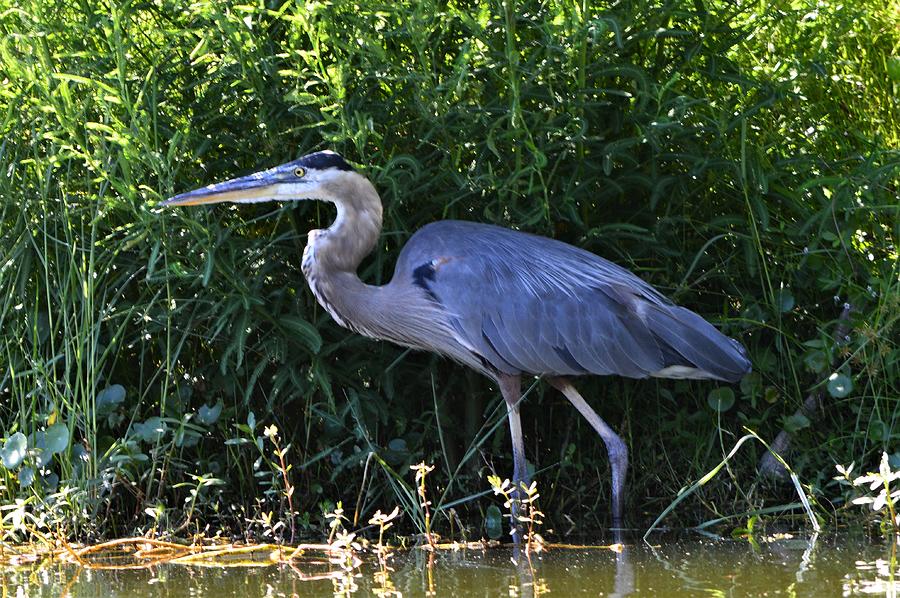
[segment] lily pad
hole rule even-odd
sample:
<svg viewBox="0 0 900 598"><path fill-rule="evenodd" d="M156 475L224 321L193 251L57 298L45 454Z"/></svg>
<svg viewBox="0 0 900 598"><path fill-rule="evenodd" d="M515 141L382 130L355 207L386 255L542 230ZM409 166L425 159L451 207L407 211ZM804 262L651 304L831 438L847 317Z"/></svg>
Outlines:
<svg viewBox="0 0 900 598"><path fill-rule="evenodd" d="M25 435L20 432L16 432L6 440L2 449L0 449L0 460L6 469L13 469L19 466L26 456L27 442Z"/></svg>
<svg viewBox="0 0 900 598"><path fill-rule="evenodd" d="M57 491L59 484L59 477L55 472L51 472L41 478L41 484L45 491L52 493Z"/></svg>
<svg viewBox="0 0 900 598"><path fill-rule="evenodd" d="M193 430L183 426L176 430L174 439L176 446L180 447L189 448L196 446L199 442L201 435Z"/></svg>
<svg viewBox="0 0 900 598"><path fill-rule="evenodd" d="M46 450L51 454L63 452L69 446L69 431L66 425L61 422L51 426L46 430L45 434Z"/></svg>
<svg viewBox="0 0 900 598"><path fill-rule="evenodd" d="M784 429L789 433L793 433L810 426L811 422L807 417L801 414L795 414L785 417L783 420Z"/></svg>
<svg viewBox="0 0 900 598"><path fill-rule="evenodd" d="M124 387L119 384L114 384L104 389L97 395L96 402L96 407L98 415L105 415L110 413L116 409L124 400L126 393Z"/></svg>
<svg viewBox="0 0 900 598"><path fill-rule="evenodd" d="M52 459L52 453L48 450L46 434L44 430L39 430L31 434L27 439L31 454L34 459L34 463L38 468L42 468L49 464Z"/></svg>
<svg viewBox="0 0 900 598"><path fill-rule="evenodd" d="M824 351L818 350L814 350L806 353L803 358L804 363L808 370L812 372L819 373L824 371L828 368L829 362L828 357Z"/></svg>
<svg viewBox="0 0 900 598"><path fill-rule="evenodd" d="M22 488L26 488L30 487L33 483L35 479L35 473L33 468L27 466L20 469L18 476L19 483Z"/></svg>
<svg viewBox="0 0 900 598"><path fill-rule="evenodd" d="M761 375L757 372L751 372L742 378L740 384L740 389L743 395L750 397L757 395L762 390L762 380Z"/></svg>
<svg viewBox="0 0 900 598"><path fill-rule="evenodd" d="M708 395L707 401L710 407L716 411L721 412L727 411L734 405L735 397L733 390L728 387L721 387L712 390Z"/></svg>
<svg viewBox="0 0 900 598"><path fill-rule="evenodd" d="M846 375L835 372L829 378L826 386L830 395L835 398L843 398L849 395L853 388L852 380Z"/></svg>
<svg viewBox="0 0 900 598"><path fill-rule="evenodd" d="M777 302L779 310L783 313L787 313L793 309L795 305L795 300L793 295L789 288L781 288L777 295Z"/></svg>
<svg viewBox="0 0 900 598"><path fill-rule="evenodd" d="M221 399L215 405L211 406L204 405L199 408L196 418L197 422L202 425L213 425L219 418L223 408L223 403Z"/></svg>
<svg viewBox="0 0 900 598"><path fill-rule="evenodd" d="M147 443L155 443L167 430L166 424L158 417L152 417L142 422L134 423L133 430L139 439Z"/></svg>

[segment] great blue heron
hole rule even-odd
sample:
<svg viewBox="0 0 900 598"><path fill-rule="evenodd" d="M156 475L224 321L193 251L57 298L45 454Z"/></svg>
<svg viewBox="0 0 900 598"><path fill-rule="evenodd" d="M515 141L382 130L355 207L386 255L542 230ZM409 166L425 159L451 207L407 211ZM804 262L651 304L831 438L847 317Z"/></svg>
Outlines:
<svg viewBox="0 0 900 598"><path fill-rule="evenodd" d="M737 381L751 369L744 348L695 313L674 304L632 273L598 256L562 242L501 227L464 221L440 221L427 225L412 236L399 255L392 280L384 286L365 285L356 274L357 267L376 245L382 226L382 202L373 184L334 152L324 151L251 175L208 186L170 198L164 205L191 205L221 202L248 203L278 200L320 200L335 203L338 215L329 229L309 231L301 268L315 297L339 325L363 335L445 355L484 374L498 384L507 407L514 461L513 483L528 482L519 409L521 375L541 376L563 393L603 439L611 463L613 528L621 527L628 452L626 444L588 404L570 382L572 376L616 374L633 378L660 377Z"/></svg>

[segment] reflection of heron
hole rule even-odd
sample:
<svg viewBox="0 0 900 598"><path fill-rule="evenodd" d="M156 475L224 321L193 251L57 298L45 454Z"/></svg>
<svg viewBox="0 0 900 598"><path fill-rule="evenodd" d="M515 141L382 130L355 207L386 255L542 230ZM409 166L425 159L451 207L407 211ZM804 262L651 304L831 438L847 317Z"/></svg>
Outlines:
<svg viewBox="0 0 900 598"><path fill-rule="evenodd" d="M743 347L691 311L675 305L630 272L595 255L559 241L494 226L460 221L443 221L430 224L413 235L400 254L392 280L384 286L368 286L357 277L356 268L378 241L382 223L382 204L374 186L334 152L318 152L262 172L188 192L168 200L165 205L190 205L223 202L249 203L276 200L318 199L336 204L338 217L328 229L310 231L301 267L317 300L340 325L364 335L446 355L496 380L506 402L513 447L515 482L526 481L524 445L518 405L521 375L542 375L565 395L603 438L611 461L613 527L620 527L628 454L626 444L585 401L569 381L572 376L616 374L629 377L704 378L736 382L751 368Z"/></svg>

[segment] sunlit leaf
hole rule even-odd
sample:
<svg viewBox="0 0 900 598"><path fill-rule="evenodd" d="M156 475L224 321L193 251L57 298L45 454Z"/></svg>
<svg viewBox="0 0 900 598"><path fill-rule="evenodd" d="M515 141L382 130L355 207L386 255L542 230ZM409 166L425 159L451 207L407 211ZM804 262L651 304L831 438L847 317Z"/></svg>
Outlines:
<svg viewBox="0 0 900 598"><path fill-rule="evenodd" d="M58 423L49 427L45 432L45 450L52 454L59 453L65 450L69 444L69 431L66 425L62 423Z"/></svg>
<svg viewBox="0 0 900 598"><path fill-rule="evenodd" d="M900 56L889 56L886 61L887 65L887 72L890 79L895 82L900 82Z"/></svg>
<svg viewBox="0 0 900 598"><path fill-rule="evenodd" d="M826 386L829 394L835 398L843 398L849 395L853 388L852 380L846 375L835 372L829 378Z"/></svg>
<svg viewBox="0 0 900 598"><path fill-rule="evenodd" d="M2 449L0 449L0 460L6 469L13 469L19 466L25 458L27 447L27 440L24 434L20 432L16 432L6 440Z"/></svg>
<svg viewBox="0 0 900 598"><path fill-rule="evenodd" d="M34 465L39 468L42 468L49 464L52 459L53 453L47 447L47 440L46 431L39 430L28 436L28 443L32 455L34 459Z"/></svg>

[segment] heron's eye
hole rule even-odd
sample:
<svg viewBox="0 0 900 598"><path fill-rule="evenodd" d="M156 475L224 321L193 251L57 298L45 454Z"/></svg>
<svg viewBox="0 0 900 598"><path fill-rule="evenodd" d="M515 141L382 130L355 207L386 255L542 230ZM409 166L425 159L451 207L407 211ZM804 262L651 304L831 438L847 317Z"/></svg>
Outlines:
<svg viewBox="0 0 900 598"><path fill-rule="evenodd" d="M301 167L297 167L294 171L295 176L299 178L301 178L306 175L306 171L305 169Z"/></svg>

